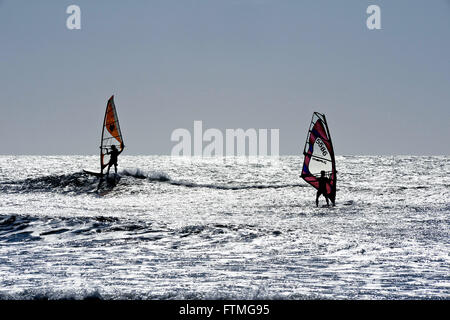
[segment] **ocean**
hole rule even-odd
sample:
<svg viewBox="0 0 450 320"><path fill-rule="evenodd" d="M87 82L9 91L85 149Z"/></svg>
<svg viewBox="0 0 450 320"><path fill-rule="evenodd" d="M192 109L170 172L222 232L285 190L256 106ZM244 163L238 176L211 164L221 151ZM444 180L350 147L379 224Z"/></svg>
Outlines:
<svg viewBox="0 0 450 320"><path fill-rule="evenodd" d="M370 299L450 299L450 156L337 156L337 194L335 207L324 207L325 199L321 197L319 208L315 207L315 190L299 178L303 159L299 156L282 156L278 158L175 158L168 156L133 156L121 155L116 183L105 181L99 185L98 178L83 173L83 169L99 171L99 156L0 156L0 299Z"/></svg>

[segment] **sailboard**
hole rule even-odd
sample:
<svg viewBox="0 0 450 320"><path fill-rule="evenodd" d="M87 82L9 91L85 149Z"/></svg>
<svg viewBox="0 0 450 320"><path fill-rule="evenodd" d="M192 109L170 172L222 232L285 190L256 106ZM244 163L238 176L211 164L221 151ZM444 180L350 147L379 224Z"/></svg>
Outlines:
<svg viewBox="0 0 450 320"><path fill-rule="evenodd" d="M83 171L87 173L99 177L103 177L103 172L104 168L108 166L110 159L109 153L112 149L112 145L115 145L119 152L119 153L123 150L124 146L122 133L121 133L119 121L114 101L114 94L108 101L103 122L102 129L100 148L100 166L101 170L100 173L85 170Z"/></svg>
<svg viewBox="0 0 450 320"><path fill-rule="evenodd" d="M301 176L306 182L318 190L319 188L319 178L321 174L321 171L325 171L325 175L328 179L326 186L327 195L334 205L335 202L336 192L337 173L336 168L334 151L330 133L327 123L325 115L314 111L307 135L303 153L304 159Z"/></svg>

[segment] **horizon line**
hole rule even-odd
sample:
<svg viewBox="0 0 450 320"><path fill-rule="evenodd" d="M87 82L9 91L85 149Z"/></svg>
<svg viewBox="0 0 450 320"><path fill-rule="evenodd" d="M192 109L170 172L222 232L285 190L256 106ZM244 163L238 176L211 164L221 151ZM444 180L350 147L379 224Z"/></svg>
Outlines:
<svg viewBox="0 0 450 320"><path fill-rule="evenodd" d="M238 155L206 156L194 156L196 155L187 156L179 155L175 156L168 154L130 154L122 155L119 157L136 156L164 156L176 158L224 158L229 157L250 158L267 157L265 158L273 157L294 156L298 156L303 157L303 154L299 153L300 154L290 154L270 155L266 155L262 156L258 155L254 156L243 155L239 156ZM335 156L398 156L426 156L445 157L449 157L450 155L442 154L335 154ZM0 156L40 156L44 157L51 156L100 156L97 154L21 154L1 154L0 152Z"/></svg>

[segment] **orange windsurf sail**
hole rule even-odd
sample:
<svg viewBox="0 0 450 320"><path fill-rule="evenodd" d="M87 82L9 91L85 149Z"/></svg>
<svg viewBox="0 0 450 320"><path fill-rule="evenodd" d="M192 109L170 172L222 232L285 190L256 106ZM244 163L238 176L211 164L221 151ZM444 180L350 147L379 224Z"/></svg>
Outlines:
<svg viewBox="0 0 450 320"><path fill-rule="evenodd" d="M101 170L108 165L110 159L108 152L112 151L110 146L115 145L120 152L123 148L123 139L120 127L116 109L114 101L114 94L108 101L106 109L105 114L102 130L101 143L100 150L101 150L100 154Z"/></svg>

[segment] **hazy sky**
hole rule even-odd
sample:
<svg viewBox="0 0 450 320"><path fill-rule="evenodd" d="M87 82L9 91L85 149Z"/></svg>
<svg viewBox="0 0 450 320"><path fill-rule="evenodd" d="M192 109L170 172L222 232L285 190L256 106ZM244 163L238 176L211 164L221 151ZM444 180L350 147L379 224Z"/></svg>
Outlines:
<svg viewBox="0 0 450 320"><path fill-rule="evenodd" d="M93 1L34 1L0 0L0 114L1 154L97 154L106 101L114 93L128 154L169 154L175 143L170 141L171 132L178 127L193 130L193 120L202 120L204 128L218 128L224 132L228 128L280 128L280 154L301 154L312 111L326 113L337 154L411 154L450 155L450 0L424 1L405 0L385 1L344 0L340 1L263 0ZM382 30L368 30L366 9L371 4L380 5ZM81 30L68 30L66 9L71 3L81 7Z"/></svg>

